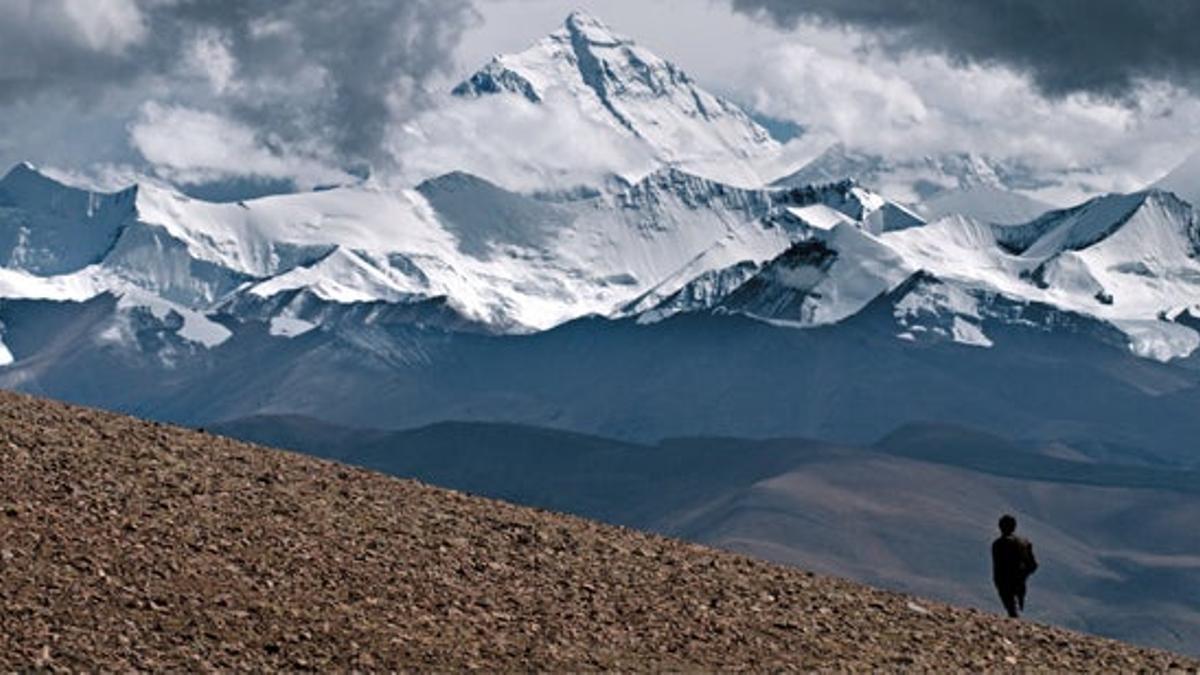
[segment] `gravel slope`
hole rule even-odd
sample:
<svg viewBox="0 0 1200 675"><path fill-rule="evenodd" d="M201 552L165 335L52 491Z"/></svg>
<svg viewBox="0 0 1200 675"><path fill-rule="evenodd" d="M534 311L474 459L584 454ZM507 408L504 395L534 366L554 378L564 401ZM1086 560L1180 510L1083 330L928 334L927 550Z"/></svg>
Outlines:
<svg viewBox="0 0 1200 675"><path fill-rule="evenodd" d="M495 502L195 432L7 393L0 397L0 671L42 666L78 669L568 669L989 668L1099 670L1200 668L1198 661L967 610L958 609L609 526Z"/></svg>

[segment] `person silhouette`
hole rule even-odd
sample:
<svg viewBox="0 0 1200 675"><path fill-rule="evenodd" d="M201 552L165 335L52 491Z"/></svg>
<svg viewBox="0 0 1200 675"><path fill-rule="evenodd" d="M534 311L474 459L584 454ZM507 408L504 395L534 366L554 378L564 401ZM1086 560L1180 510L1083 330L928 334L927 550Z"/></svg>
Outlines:
<svg viewBox="0 0 1200 675"><path fill-rule="evenodd" d="M1032 545L1028 540L1015 535L1017 523L1014 516L1006 514L999 519L999 528L1002 534L992 543L993 579L1002 602L1009 616L1013 618L1019 617L1019 612L1024 610L1027 578L1038 569L1038 564L1034 556Z"/></svg>

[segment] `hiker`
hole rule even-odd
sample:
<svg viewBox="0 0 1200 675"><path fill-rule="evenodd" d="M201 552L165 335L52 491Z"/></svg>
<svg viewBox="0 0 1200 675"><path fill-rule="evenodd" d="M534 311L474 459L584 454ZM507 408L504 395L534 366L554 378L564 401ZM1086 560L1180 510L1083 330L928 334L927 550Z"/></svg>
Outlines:
<svg viewBox="0 0 1200 675"><path fill-rule="evenodd" d="M1017 618L1020 611L1024 611L1027 578L1035 572L1038 566L1031 544L1028 540L1015 535L1017 521L1012 515L1004 514L999 521L1000 537L995 540L992 545L993 575L994 582L1002 602L1010 617Z"/></svg>

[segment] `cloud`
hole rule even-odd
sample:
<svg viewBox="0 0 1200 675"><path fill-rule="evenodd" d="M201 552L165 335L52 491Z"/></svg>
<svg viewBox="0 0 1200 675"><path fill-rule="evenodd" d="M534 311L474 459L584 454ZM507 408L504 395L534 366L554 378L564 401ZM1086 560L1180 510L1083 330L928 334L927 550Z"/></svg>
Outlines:
<svg viewBox="0 0 1200 675"><path fill-rule="evenodd" d="M340 162L381 161L380 145L394 119L421 111L429 99L424 83L447 68L460 35L474 16L469 0L367 0L351 3L333 3L320 0L252 0L236 3L194 0L173 6L172 17L191 27L194 60L207 64L210 83L223 86L230 114L249 124L286 137L319 136L327 140Z"/></svg>
<svg viewBox="0 0 1200 675"><path fill-rule="evenodd" d="M359 0L351 3L304 0L6 0L0 3L0 122L36 120L38 110L73 109L76 117L87 115L106 120L106 130L117 120L141 133L132 150L154 148L155 121L166 111L205 112L254 137L254 147L276 157L310 157L337 169L387 164L391 158L380 150L391 125L421 112L429 102L428 82L446 73L463 30L477 20L471 0ZM194 161L183 161L180 151L201 152L198 144L185 144L163 169L174 174L183 166L209 166L219 157L198 153ZM7 153L27 150L53 158L70 153L71 147L52 147L43 152L17 141L2 150ZM129 157L107 150L92 161L157 161L164 153ZM87 154L87 144L108 146L107 138L73 135L74 151ZM220 168L235 172L236 162ZM21 133L9 126L6 134Z"/></svg>
<svg viewBox="0 0 1200 675"><path fill-rule="evenodd" d="M497 52L523 49L579 4L620 25L649 48L675 60L706 87L808 131L781 161L780 174L835 139L895 158L966 150L1021 164L1036 172L1071 175L1078 193L1136 188L1158 177L1195 148L1200 114L1190 63L1200 43L1177 44L1193 21L1192 4L1166 0L1117 6L1109 0L888 0L723 0L719 2L628 0L479 0L384 0L0 0L0 170L22 159L109 181L149 172L174 181L245 175L306 186L346 172L418 178L445 170L467 169L516 187L569 184L641 163L640 151L571 115L482 105L472 112L452 101L443 114L434 111L443 89ZM588 138L583 166L572 166L562 149ZM235 150L224 153L197 142L206 132Z"/></svg>
<svg viewBox="0 0 1200 675"><path fill-rule="evenodd" d="M93 92L104 82L129 79L136 71L138 66L127 58L129 53L148 36L146 20L136 0L92 0L85 2L70 0L7 0L0 4L0 105L54 87L70 93Z"/></svg>
<svg viewBox="0 0 1200 675"><path fill-rule="evenodd" d="M890 0L731 0L734 10L790 29L808 23L849 27L874 35L878 45L894 53L919 52L939 54L958 64L1001 65L1030 75L1042 93L1056 97L1080 92L1122 100L1136 96L1139 86L1147 82L1161 82L1200 92L1200 41L1195 39L1195 27L1200 24L1200 3L1188 0Z"/></svg>
<svg viewBox="0 0 1200 675"><path fill-rule="evenodd" d="M402 127L395 128L388 141L388 150L404 161L395 179L402 184L414 184L427 178L458 170L469 172L514 190L561 189L600 184L614 174L638 179L657 165L648 147L634 137L586 117L573 100L557 100L569 95L552 90L539 105L514 96L490 96L466 99L448 96L437 106Z"/></svg>
<svg viewBox="0 0 1200 675"><path fill-rule="evenodd" d="M1051 202L1067 204L1101 192L1137 190L1156 179L1195 150L1200 122L1200 98L1185 89L1163 82L1140 82L1123 100L1077 92L1048 96L1029 74L1002 64L975 63L932 52L876 50L874 39L858 30L817 23L797 23L794 29L759 38L742 55L745 63L726 86L732 96L775 118L793 121L807 129L783 169L792 170L810 156L814 145L842 142L857 150L900 161L947 153L970 152L985 155L1011 169L1016 183Z"/></svg>
<svg viewBox="0 0 1200 675"><path fill-rule="evenodd" d="M237 121L214 113L181 107L146 103L137 121L131 126L130 135L134 147L156 168L158 175L180 184L196 184L222 181L234 176L252 177L262 179L291 179L306 189L321 184L352 180L346 173L330 168L320 157L308 156L287 145L263 143L254 129Z"/></svg>
<svg viewBox="0 0 1200 675"><path fill-rule="evenodd" d="M865 140L873 141L885 135L893 137L910 134L929 121L932 114L912 83L899 74L882 72L859 60L835 56L802 44L785 44L763 51L762 64L751 81L755 83L750 95L754 107L767 114L793 120L803 120L805 126L827 132L842 142L855 145Z"/></svg>
<svg viewBox="0 0 1200 675"><path fill-rule="evenodd" d="M197 35L186 50L184 58L185 67L190 67L193 73L206 79L215 94L220 95L227 93L235 82L235 77L238 67L236 58L231 51L227 39L216 30Z"/></svg>
<svg viewBox="0 0 1200 675"><path fill-rule="evenodd" d="M792 141L769 175L788 173L836 140L898 160L965 151L983 154L1015 170L1014 183L1054 202L1067 203L1098 192L1137 189L1153 181L1200 146L1200 103L1190 90L1141 75L1121 97L1054 88L1050 94L1031 70L1010 59L967 57L935 40L931 46L884 28L917 24L925 7L932 14L967 5L962 12L981 12L992 6L1051 6L1059 2L900 0L788 0L774 4L747 0L734 11L734 0L683 2L666 0L489 0L478 5L487 22L469 33L459 48L469 66L493 53L518 49L544 29L578 5L623 28L647 48L675 61L704 86L749 108L805 128L806 134ZM1062 25L1071 40L1097 40L1094 50L1125 50L1088 26ZM1081 3L1065 0L1072 7L1085 6L1071 20L1091 21L1090 8L1103 12L1108 0ZM1144 18L1161 5L1145 1L1137 10ZM889 13L907 9L906 23L894 24ZM857 20L852 12L881 14L876 21ZM1064 66L1070 75L1088 65L1074 61ZM1115 43L1141 39L1130 31ZM767 14L767 4L779 12L778 18ZM947 20L924 17L941 27ZM1053 189L1037 187L1049 182L1059 183Z"/></svg>

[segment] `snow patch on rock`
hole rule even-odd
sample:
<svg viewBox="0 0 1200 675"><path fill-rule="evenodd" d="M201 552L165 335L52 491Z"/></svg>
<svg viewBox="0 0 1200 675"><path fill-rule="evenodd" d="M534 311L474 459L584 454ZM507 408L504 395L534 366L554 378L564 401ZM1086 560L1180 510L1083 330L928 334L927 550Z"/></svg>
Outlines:
<svg viewBox="0 0 1200 675"><path fill-rule="evenodd" d="M282 316L272 317L269 326L269 334L276 337L293 338L303 335L317 328L316 324L297 318Z"/></svg>

